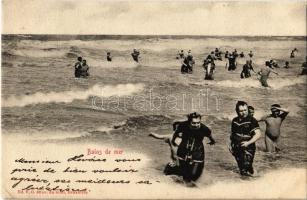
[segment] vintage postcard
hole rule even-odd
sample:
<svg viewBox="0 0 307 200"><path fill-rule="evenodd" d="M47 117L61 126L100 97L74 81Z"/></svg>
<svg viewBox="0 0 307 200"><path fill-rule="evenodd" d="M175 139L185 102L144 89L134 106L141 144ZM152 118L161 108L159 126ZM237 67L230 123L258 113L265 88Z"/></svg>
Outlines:
<svg viewBox="0 0 307 200"><path fill-rule="evenodd" d="M1 68L1 197L7 199L280 199L306 199L306 73L306 1L113 1L91 0L2 0Z"/></svg>

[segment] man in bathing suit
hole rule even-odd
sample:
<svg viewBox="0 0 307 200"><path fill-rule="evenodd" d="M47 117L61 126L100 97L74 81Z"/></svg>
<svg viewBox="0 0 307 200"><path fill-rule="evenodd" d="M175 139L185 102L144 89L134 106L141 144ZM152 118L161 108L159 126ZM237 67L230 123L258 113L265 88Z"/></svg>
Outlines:
<svg viewBox="0 0 307 200"><path fill-rule="evenodd" d="M230 141L231 139L231 152L237 162L240 172L241 176L251 176L254 174L253 163L256 147L255 143L261 136L260 128L258 123L256 119L249 115L247 102L242 101L238 101L236 105L236 110L237 116L232 120Z"/></svg>
<svg viewBox="0 0 307 200"><path fill-rule="evenodd" d="M273 67L270 64L270 62L266 61L266 66L265 68L261 68L261 70L256 74L260 75L260 79L259 80L262 86L265 87L270 87L267 82L267 78L268 79L271 72L275 73L277 76L278 74L274 69L273 71Z"/></svg>
<svg viewBox="0 0 307 200"><path fill-rule="evenodd" d="M277 145L280 135L280 131L281 125L283 121L289 113L289 111L287 109L281 108L282 107L278 104L273 104L271 107L271 112L273 112L269 115L263 117L258 121L264 121L266 124L265 138L265 142L266 150L269 152L276 152L280 150Z"/></svg>

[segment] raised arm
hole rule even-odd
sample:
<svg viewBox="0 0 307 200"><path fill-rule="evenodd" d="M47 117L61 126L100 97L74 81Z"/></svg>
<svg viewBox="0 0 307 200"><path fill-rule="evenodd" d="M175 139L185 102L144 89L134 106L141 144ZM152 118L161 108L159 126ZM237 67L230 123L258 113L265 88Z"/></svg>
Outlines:
<svg viewBox="0 0 307 200"><path fill-rule="evenodd" d="M276 107L273 108L280 110L282 113L279 115L282 119L283 121L289 113L289 110L284 108Z"/></svg>

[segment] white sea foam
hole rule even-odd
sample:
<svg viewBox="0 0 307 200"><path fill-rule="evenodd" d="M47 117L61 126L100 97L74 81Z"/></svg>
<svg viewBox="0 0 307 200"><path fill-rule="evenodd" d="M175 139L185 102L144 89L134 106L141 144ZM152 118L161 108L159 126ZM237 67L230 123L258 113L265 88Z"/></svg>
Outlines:
<svg viewBox="0 0 307 200"><path fill-rule="evenodd" d="M142 84L128 84L110 85L102 86L97 84L93 86L93 87L83 91L77 90L73 90L61 92L54 92L44 93L38 92L32 95L12 96L4 100L2 105L5 107L22 107L28 105L34 104L49 103L69 103L75 100L84 100L92 96L110 97L111 96L122 96L129 95L143 91L144 85Z"/></svg>
<svg viewBox="0 0 307 200"><path fill-rule="evenodd" d="M67 50L63 49L58 49L55 51L45 51L41 49L22 49L20 50L13 50L13 54L16 55L28 57L40 58L57 57L64 57L67 52Z"/></svg>
<svg viewBox="0 0 307 200"><path fill-rule="evenodd" d="M109 62L105 61L101 59L102 60L94 59L89 58L88 61L88 62L91 67L102 68L109 68L107 69L114 68L135 68L139 66L140 66L140 64L135 62L131 60L126 60L122 58L117 58L113 60L115 61Z"/></svg>
<svg viewBox="0 0 307 200"><path fill-rule="evenodd" d="M193 83L193 84L198 85L211 85L223 87L239 88L243 88L247 87L252 88L263 88L260 83L257 79L249 78L251 79L239 79L234 81L232 80L213 81L209 82L208 81L204 82ZM305 84L306 82L306 78L304 77L300 77L298 78L291 79L285 78L280 78L270 79L269 78L268 83L271 87L266 89L274 89L276 90L295 85L300 84Z"/></svg>

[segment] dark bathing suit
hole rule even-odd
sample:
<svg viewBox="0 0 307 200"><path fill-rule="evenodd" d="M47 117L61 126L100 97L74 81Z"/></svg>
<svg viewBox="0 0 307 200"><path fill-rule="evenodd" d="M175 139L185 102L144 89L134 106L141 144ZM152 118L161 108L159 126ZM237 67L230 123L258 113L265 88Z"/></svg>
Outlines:
<svg viewBox="0 0 307 200"><path fill-rule="evenodd" d="M255 134L254 130L260 129L258 123L256 119L250 116L248 116L240 121L238 116L232 120L231 137L230 136L231 141L232 153L236 160L240 171L241 176L242 175L246 175L248 171L248 173L252 174L254 173L253 166L252 166L254 158L256 147L255 143L251 144L247 147L243 147L241 146L241 142L245 141L249 141L254 135Z"/></svg>
<svg viewBox="0 0 307 200"><path fill-rule="evenodd" d="M139 62L138 57L140 53L138 52L133 52L131 55L134 61L138 62L138 60Z"/></svg>
<svg viewBox="0 0 307 200"><path fill-rule="evenodd" d="M79 78L80 76L80 70L82 66L82 64L79 60L75 65L75 73L74 73L76 78Z"/></svg>
<svg viewBox="0 0 307 200"><path fill-rule="evenodd" d="M191 73L193 71L192 64L191 66L193 59L193 57L189 55L190 56L185 57L183 61L184 64L181 66L181 73Z"/></svg>
<svg viewBox="0 0 307 200"><path fill-rule="evenodd" d="M196 181L201 175L203 171L205 154L204 150L203 141L204 137L208 137L211 138L211 130L206 126L202 123L199 129L191 129L188 121L184 121L179 124L174 134L182 133L181 139L182 139L177 151L177 156L179 160L179 171L180 175L182 175L184 180L189 182L190 181Z"/></svg>

